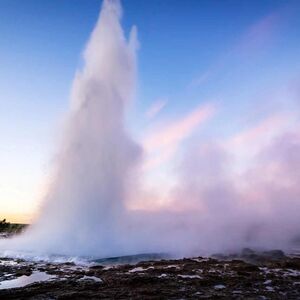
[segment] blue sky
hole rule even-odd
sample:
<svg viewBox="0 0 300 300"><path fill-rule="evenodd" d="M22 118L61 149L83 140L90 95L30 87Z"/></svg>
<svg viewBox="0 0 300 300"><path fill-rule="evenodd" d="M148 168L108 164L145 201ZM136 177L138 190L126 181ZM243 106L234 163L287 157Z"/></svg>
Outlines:
<svg viewBox="0 0 300 300"><path fill-rule="evenodd" d="M144 133L184 117L200 105L212 102L221 111L200 134L210 136L226 136L248 127L276 110L292 110L295 96L289 87L299 85L300 65L300 1L261 0L257 1L197 1L153 0L149 1L123 0L123 21L126 34L132 25L137 25L140 45L138 53L138 88L136 100L132 105L128 121L131 130L138 140ZM75 71L82 64L81 53L97 19L101 3L97 0L0 0L0 119L0 217L7 215L28 219L37 206L42 183L48 171L57 136L64 113L68 110L69 93ZM157 103L163 104L152 118L147 117L147 112ZM290 99L284 100L287 94Z"/></svg>

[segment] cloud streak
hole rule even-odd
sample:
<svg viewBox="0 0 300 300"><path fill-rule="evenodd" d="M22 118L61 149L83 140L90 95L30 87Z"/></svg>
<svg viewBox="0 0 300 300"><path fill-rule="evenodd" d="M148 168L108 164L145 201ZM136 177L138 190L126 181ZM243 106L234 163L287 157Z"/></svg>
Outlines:
<svg viewBox="0 0 300 300"><path fill-rule="evenodd" d="M148 119L152 119L158 115L164 108L167 104L168 103L168 99L164 98L162 99L160 99L154 102L146 112L146 116Z"/></svg>
<svg viewBox="0 0 300 300"><path fill-rule="evenodd" d="M194 110L185 116L177 120L165 125L160 128L156 128L155 132L151 133L143 140L142 144L148 158L145 164L146 169L152 168L161 164L171 159L180 145L183 141L191 136L199 126L210 119L214 115L215 111L215 107L211 104L203 105L198 107Z"/></svg>
<svg viewBox="0 0 300 300"><path fill-rule="evenodd" d="M270 44L275 36L275 30L280 20L280 15L278 11L276 11L268 14L250 26L246 31L236 46L235 51L236 52L241 55L249 54L259 50L266 46Z"/></svg>
<svg viewBox="0 0 300 300"><path fill-rule="evenodd" d="M274 41L277 34L276 30L280 24L281 18L282 18L280 9L279 11L273 11L256 21L245 29L243 33L234 44L221 55L207 70L203 71L201 75L195 78L188 84L188 88L196 88L204 84L220 73L227 67L230 62L234 61L238 58L244 60L250 55L254 55L258 53L262 50L272 45Z"/></svg>

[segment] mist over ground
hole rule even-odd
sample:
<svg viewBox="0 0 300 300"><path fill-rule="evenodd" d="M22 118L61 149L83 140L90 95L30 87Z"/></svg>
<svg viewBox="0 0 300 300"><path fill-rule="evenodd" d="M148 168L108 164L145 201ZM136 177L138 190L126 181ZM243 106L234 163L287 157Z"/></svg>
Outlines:
<svg viewBox="0 0 300 300"><path fill-rule="evenodd" d="M186 117L141 141L135 141L129 131L126 122L128 107L135 95L137 71L136 52L138 47L136 27L132 28L128 40L124 34L120 22L122 11L120 2L105 0L97 23L84 51L84 68L76 72L72 88L70 112L66 117L63 137L58 148L49 187L38 217L25 233L9 240L1 241L0 248L7 254L27 252L39 254L53 254L102 257L152 252L163 252L184 256L237 250L246 247L291 250L299 246L300 238L300 140L299 123L290 121L298 117L299 106L292 117L273 116L262 120L260 124L227 140L208 138L188 143L178 158L172 177L174 183L164 190L147 187L146 180L150 169L159 166L167 158L174 159L176 145L187 137L194 126L215 116L217 109L214 104L202 105ZM156 107L156 112L165 105L166 100Z"/></svg>

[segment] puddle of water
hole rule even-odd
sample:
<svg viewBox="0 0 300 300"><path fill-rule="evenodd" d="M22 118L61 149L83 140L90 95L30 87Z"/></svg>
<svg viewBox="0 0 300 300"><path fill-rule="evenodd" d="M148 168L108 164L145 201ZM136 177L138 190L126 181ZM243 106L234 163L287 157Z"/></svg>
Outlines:
<svg viewBox="0 0 300 300"><path fill-rule="evenodd" d="M15 279L9 280L5 280L1 282L0 283L0 289L7 289L14 288L23 287L29 284L31 284L37 282L46 281L55 277L57 277L55 275L51 275L44 273L46 272L41 272L35 271L29 276L24 275L19 277Z"/></svg>

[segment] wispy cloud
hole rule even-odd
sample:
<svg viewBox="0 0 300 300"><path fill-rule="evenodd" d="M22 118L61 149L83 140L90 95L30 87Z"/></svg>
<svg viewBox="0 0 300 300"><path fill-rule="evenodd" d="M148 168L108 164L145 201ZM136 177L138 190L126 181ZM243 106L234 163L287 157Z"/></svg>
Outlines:
<svg viewBox="0 0 300 300"><path fill-rule="evenodd" d="M200 86L206 82L209 78L212 72L210 71L212 70L209 70L196 77L189 83L188 88L191 88Z"/></svg>
<svg viewBox="0 0 300 300"><path fill-rule="evenodd" d="M291 115L285 114L280 114L278 113L267 117L263 119L259 122L246 129L239 132L232 136L223 143L223 147L227 152L232 154L235 158L235 169L239 171L243 170L249 167L249 164L253 163L253 159L275 138L290 128L291 124L293 123Z"/></svg>
<svg viewBox="0 0 300 300"><path fill-rule="evenodd" d="M217 74L226 67L229 62L237 57L242 57L246 55L252 54L252 55L256 53L260 50L273 44L273 42L277 33L276 29L281 19L281 10L273 11L251 24L248 28L246 28L242 34L232 46L213 62L210 67L199 76L192 79L188 84L187 88L194 88L200 86L208 81L212 77Z"/></svg>
<svg viewBox="0 0 300 300"><path fill-rule="evenodd" d="M215 111L215 107L210 104L202 105L198 107L193 111L181 118L166 125L152 133L145 138L143 142L143 146L147 154L146 167L153 167L166 161L170 159L176 151L182 141L191 136L193 132L197 129L199 125L208 120L213 115Z"/></svg>
<svg viewBox="0 0 300 300"><path fill-rule="evenodd" d="M268 117L264 119L257 124L245 130L238 133L230 138L228 144L232 148L239 147L245 145L249 148L249 144L253 144L257 146L257 142L262 140L266 141L273 137L284 129L285 129L285 125L289 119L289 116L276 114Z"/></svg>
<svg viewBox="0 0 300 300"><path fill-rule="evenodd" d="M279 22L280 18L280 14L276 11L270 13L251 25L245 32L241 37L234 49L234 52L241 54L252 53L260 49L269 45L272 43L273 39L271 39L275 37L275 29Z"/></svg>
<svg viewBox="0 0 300 300"><path fill-rule="evenodd" d="M154 118L167 104L168 103L168 99L166 98L163 98L156 100L145 113L147 118L150 119Z"/></svg>

